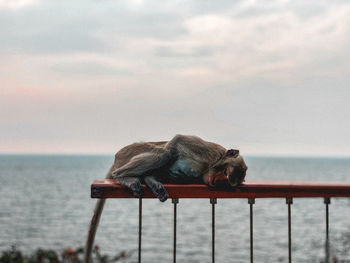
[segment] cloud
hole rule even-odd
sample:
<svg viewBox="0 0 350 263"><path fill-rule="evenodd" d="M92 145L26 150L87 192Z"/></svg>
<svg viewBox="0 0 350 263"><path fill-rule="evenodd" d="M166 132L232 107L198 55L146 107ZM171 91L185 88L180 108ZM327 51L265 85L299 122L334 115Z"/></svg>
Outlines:
<svg viewBox="0 0 350 263"><path fill-rule="evenodd" d="M36 3L38 1L34 0L0 0L0 9L3 8L15 9L24 8L24 7L32 5Z"/></svg>
<svg viewBox="0 0 350 263"><path fill-rule="evenodd" d="M203 46L198 47L194 47L188 50L184 49L180 51L178 47L176 51L172 48L159 46L161 47L156 47L155 54L162 57L174 57L178 58L189 57L194 57L209 56L214 53L213 52L212 48Z"/></svg>
<svg viewBox="0 0 350 263"><path fill-rule="evenodd" d="M349 117L348 93L350 60L350 4L342 1L251 1L116 1L77 1L45 1L29 2L14 9L7 5L0 8L0 80L1 84L0 109L1 151L22 151L29 151L35 143L47 151L55 151L62 142L61 151L89 151L112 152L118 147L136 140L168 139L176 133L195 134L224 145L236 144L244 151L245 146L252 153L286 153L319 152L319 144L335 154L350 153L348 136L350 128L346 121Z"/></svg>
<svg viewBox="0 0 350 263"><path fill-rule="evenodd" d="M95 76L98 75L114 75L125 74L126 72L117 68L110 66L105 65L92 62L79 62L77 63L71 62L69 63L62 63L56 64L51 67L52 70L56 72L62 72L60 73L65 74L78 75L76 74L83 75Z"/></svg>
<svg viewBox="0 0 350 263"><path fill-rule="evenodd" d="M94 31L98 26L95 19L92 17L77 16L73 13L69 13L68 9L63 9L59 7L42 5L35 5L13 13L9 10L0 10L1 22L0 30L1 34L0 38L1 42L0 46L2 50L42 54L50 54L54 53L58 54L77 52L104 52L108 47L103 43L94 35Z"/></svg>
<svg viewBox="0 0 350 263"><path fill-rule="evenodd" d="M176 51L176 47L183 49L190 48L194 45L205 45L205 47L216 47L207 65L208 71L217 76L214 80L217 84L221 80L226 82L236 80L241 77L248 78L258 75L274 79L284 78L285 72L290 71L298 73L303 71L303 66L315 60L319 62L337 54L343 54L348 48L350 40L349 36L350 30L350 5L342 5L305 19L298 17L295 13L286 10L278 12L245 17L235 15L235 10L229 11L223 14L205 15L196 16L186 21L188 35L179 41L167 44ZM194 72L193 67L188 70ZM190 77L195 77L192 73Z"/></svg>

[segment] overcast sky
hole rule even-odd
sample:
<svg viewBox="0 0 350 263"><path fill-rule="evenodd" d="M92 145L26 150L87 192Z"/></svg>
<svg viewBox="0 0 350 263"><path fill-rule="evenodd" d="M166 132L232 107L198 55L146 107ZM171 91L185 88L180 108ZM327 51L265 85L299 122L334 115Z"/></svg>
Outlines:
<svg viewBox="0 0 350 263"><path fill-rule="evenodd" d="M133 0L123 1L100 1L0 0L0 153L113 153L124 145L137 141L168 140L176 134L192 134L219 143L228 148L238 147L246 155L319 155L350 156L350 1L295 0L219 1L190 0L152 1Z"/></svg>

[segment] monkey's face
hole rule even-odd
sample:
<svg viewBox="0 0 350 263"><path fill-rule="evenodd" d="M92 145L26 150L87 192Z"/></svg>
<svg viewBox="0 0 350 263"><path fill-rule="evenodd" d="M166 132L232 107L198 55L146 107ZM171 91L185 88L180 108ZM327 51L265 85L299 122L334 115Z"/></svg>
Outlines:
<svg viewBox="0 0 350 263"><path fill-rule="evenodd" d="M209 184L212 186L229 185L235 187L243 183L245 179L247 169L248 169L247 165L246 165L242 156L240 156L238 151L234 154L228 154L225 159L222 163L215 167L216 172L214 174L209 180Z"/></svg>
<svg viewBox="0 0 350 263"><path fill-rule="evenodd" d="M237 155L237 156L229 158L228 161L229 161L227 166L224 172L227 179L230 185L235 187L241 184L245 181L246 172L248 168L244 161L243 157L239 155Z"/></svg>

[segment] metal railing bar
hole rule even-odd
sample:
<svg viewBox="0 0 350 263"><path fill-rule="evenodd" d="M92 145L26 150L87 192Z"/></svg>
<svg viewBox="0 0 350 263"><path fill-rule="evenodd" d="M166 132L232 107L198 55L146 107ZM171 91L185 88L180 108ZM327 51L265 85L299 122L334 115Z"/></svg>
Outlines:
<svg viewBox="0 0 350 263"><path fill-rule="evenodd" d="M286 204L288 204L288 257L289 261L287 262L291 263L292 261L292 256L291 245L292 247L291 240L291 204L293 204L293 199L291 198L286 198Z"/></svg>
<svg viewBox="0 0 350 263"><path fill-rule="evenodd" d="M326 239L325 246L326 258L325 262L328 263L329 263L329 257L330 259L329 250L329 210L330 198L324 198L324 202L326 206Z"/></svg>
<svg viewBox="0 0 350 263"><path fill-rule="evenodd" d="M173 238L173 262L176 263L176 241L177 223L177 205L179 201L178 198L174 198L173 197L172 202L174 205L174 221Z"/></svg>
<svg viewBox="0 0 350 263"><path fill-rule="evenodd" d="M350 182L306 182L296 181L264 182L250 181L238 187L234 191L228 190L209 189L207 185L192 184L186 185L164 184L164 186L168 193L169 198L284 198L291 197L295 198L300 197L320 197L324 198L329 197L350 197ZM91 186L91 198L135 198L131 192L126 188L121 186L113 179L106 179L102 180L96 180ZM157 198L145 185L142 185L144 192L143 198Z"/></svg>
<svg viewBox="0 0 350 263"><path fill-rule="evenodd" d="M253 263L253 204L255 204L255 200L254 198L250 198L248 199L248 203L250 206L250 262Z"/></svg>
<svg viewBox="0 0 350 263"><path fill-rule="evenodd" d="M139 198L139 224L138 241L138 262L141 263L141 249L142 233L142 198Z"/></svg>
<svg viewBox="0 0 350 263"><path fill-rule="evenodd" d="M210 198L210 202L212 205L212 263L215 263L215 204L217 203L217 199L215 198Z"/></svg>

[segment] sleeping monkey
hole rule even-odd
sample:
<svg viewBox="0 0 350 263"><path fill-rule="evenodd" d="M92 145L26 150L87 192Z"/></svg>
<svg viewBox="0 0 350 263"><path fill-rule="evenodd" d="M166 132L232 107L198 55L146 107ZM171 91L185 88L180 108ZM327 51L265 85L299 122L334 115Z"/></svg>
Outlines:
<svg viewBox="0 0 350 263"><path fill-rule="evenodd" d="M118 152L115 156L115 161L111 171L111 177L115 179L122 185L131 189L135 197L142 197L142 192L141 183L144 182L161 201L165 201L167 197L166 191L161 183L173 183L178 184L195 183L206 184L212 187L227 185L228 186L236 186L242 183L246 174L247 167L238 150L227 150L223 147L217 144L205 141L195 136L176 135L172 140L163 142L151 142L135 143L125 147Z"/></svg>

